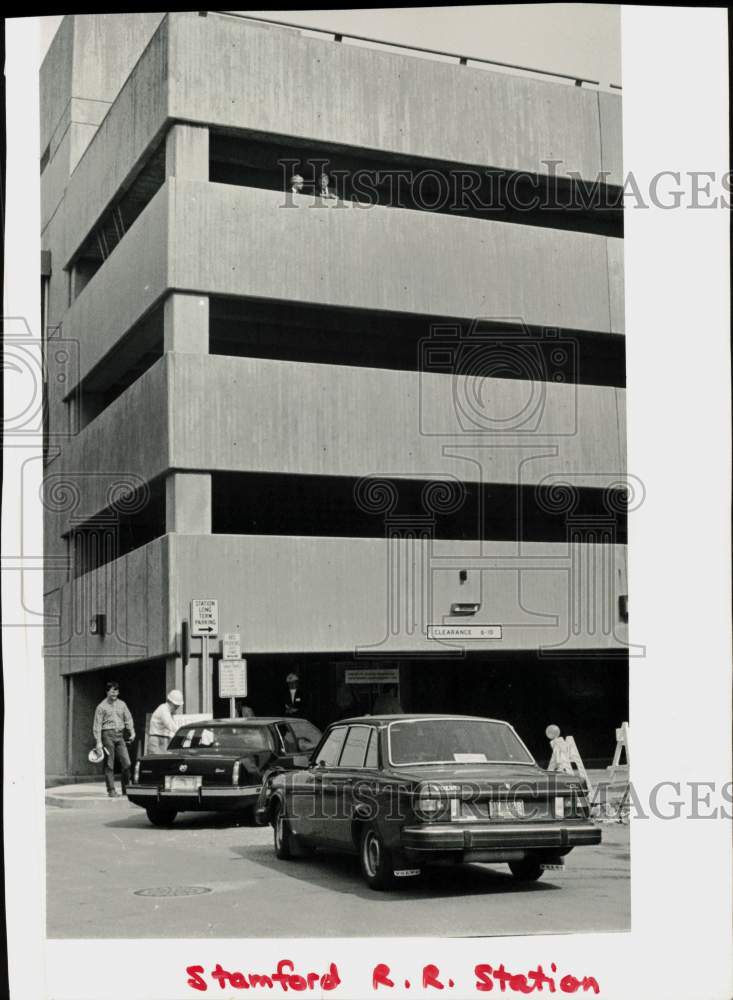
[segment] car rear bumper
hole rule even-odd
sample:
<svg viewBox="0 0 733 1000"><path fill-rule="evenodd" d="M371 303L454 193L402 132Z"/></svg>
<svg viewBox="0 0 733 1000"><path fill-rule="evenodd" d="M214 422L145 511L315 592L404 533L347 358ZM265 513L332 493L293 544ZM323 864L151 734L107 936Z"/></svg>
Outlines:
<svg viewBox="0 0 733 1000"><path fill-rule="evenodd" d="M127 794L130 802L143 807L149 807L155 805L180 811L235 809L253 805L257 801L261 786L223 787L205 787L189 792L165 792L155 786L129 785Z"/></svg>
<svg viewBox="0 0 733 1000"><path fill-rule="evenodd" d="M590 823L498 823L467 824L453 823L421 824L402 828L401 845L406 850L418 852L452 851L469 852L480 850L509 851L537 851L564 852L574 847L601 843L601 829Z"/></svg>

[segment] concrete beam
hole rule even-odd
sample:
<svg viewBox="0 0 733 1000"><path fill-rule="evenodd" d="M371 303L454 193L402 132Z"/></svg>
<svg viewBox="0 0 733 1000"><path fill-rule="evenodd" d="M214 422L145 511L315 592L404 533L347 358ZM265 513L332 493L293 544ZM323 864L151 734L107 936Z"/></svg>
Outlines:
<svg viewBox="0 0 733 1000"><path fill-rule="evenodd" d="M495 652L552 647L556 654L571 655L571 651L626 649L629 627L620 619L618 598L628 592L626 546L567 541L562 543L412 539L214 535L171 534L63 587L61 638L68 674L176 655L177 632L194 596L218 597L220 632L241 630L249 653L338 652L362 648L377 654L435 653L437 646L414 616L424 607L428 624L467 624L449 615L452 602L465 600L466 585L460 583L460 570L468 570L470 597L483 605L476 623L502 626L501 635L471 640L470 649ZM75 616L88 617L81 592L98 594L98 607L106 607L115 632L102 639L74 629ZM199 640L194 640L191 660L182 674L187 712L200 711L201 658Z"/></svg>

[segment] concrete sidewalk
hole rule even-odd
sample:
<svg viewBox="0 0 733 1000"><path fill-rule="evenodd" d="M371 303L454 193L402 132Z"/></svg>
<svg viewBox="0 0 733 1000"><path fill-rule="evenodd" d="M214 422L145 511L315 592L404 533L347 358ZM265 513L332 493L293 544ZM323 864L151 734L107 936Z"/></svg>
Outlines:
<svg viewBox="0 0 733 1000"><path fill-rule="evenodd" d="M119 782L116 787L118 794L116 798L108 796L105 783L101 782L90 782L60 786L46 789L45 798L46 805L68 808L90 808L110 804L124 806L131 806L126 796L121 795Z"/></svg>

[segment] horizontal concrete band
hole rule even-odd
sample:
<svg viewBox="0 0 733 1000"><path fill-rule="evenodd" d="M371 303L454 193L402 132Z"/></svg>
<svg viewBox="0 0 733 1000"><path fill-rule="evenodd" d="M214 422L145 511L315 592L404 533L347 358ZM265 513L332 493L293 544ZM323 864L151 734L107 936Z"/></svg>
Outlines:
<svg viewBox="0 0 733 1000"><path fill-rule="evenodd" d="M49 509L57 512L59 533L108 507L111 489L135 487L173 470L282 473L292 475L405 477L425 480L453 478L461 481L520 485L569 483L574 488L606 489L623 479L625 471L625 391L617 388L469 377L218 356L167 353L83 430L66 442L60 458L48 471ZM54 498L63 487L74 491L73 503L58 505Z"/></svg>
<svg viewBox="0 0 733 1000"><path fill-rule="evenodd" d="M134 173L168 122L174 120L281 135L420 157L549 174L546 162L555 160L558 176L574 171L591 182L606 170L612 183L621 184L621 100L617 95L551 82L427 60L382 50L336 44L277 27L224 17L173 12L163 19L72 175L67 193L70 224L67 242L67 257L75 253L113 198Z"/></svg>
<svg viewBox="0 0 733 1000"><path fill-rule="evenodd" d="M427 638L427 625L466 624L467 618L450 617L453 602L475 602L482 607L468 623L501 626L483 638L466 639L464 645L472 650L535 649L551 645L561 655L577 650L622 650L627 642L627 626L619 620L618 598L627 592L626 547L612 545L437 541L229 535L167 535L59 589L51 602L58 616L59 632L50 631L45 661L64 673L176 654L180 649L180 629L193 597L218 598L220 631L242 631L249 653L366 651L375 655L395 653L444 654L462 646ZM92 612L107 614L108 634L103 638L89 634L88 619Z"/></svg>
<svg viewBox="0 0 733 1000"><path fill-rule="evenodd" d="M87 375L137 322L172 289L227 296L240 296L399 313L460 317L615 334L624 333L622 240L594 235L375 206L370 209L309 207L310 203L285 207L284 195L265 190L169 179L70 307L64 319L64 337L80 343L80 379Z"/></svg>

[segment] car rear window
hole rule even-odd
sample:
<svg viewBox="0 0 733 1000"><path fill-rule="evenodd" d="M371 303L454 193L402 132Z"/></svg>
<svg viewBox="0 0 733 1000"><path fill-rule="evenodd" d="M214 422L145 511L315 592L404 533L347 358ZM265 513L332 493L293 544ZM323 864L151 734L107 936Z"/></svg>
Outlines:
<svg viewBox="0 0 733 1000"><path fill-rule="evenodd" d="M310 741L314 748L320 741L322 734L318 728L306 719L296 718L292 718L287 721L294 733L297 739L306 739Z"/></svg>
<svg viewBox="0 0 733 1000"><path fill-rule="evenodd" d="M431 763L462 764L502 763L534 764L534 760L509 725L500 721L460 719L415 719L389 723L389 748L391 763L396 766Z"/></svg>
<svg viewBox="0 0 733 1000"><path fill-rule="evenodd" d="M169 750L206 748L247 752L262 751L272 749L268 729L262 726L234 726L228 727L205 726L193 728L179 729L169 744Z"/></svg>

